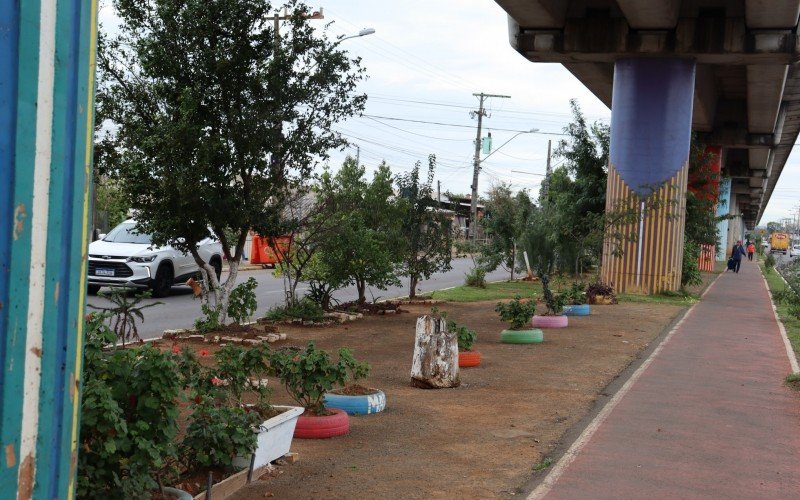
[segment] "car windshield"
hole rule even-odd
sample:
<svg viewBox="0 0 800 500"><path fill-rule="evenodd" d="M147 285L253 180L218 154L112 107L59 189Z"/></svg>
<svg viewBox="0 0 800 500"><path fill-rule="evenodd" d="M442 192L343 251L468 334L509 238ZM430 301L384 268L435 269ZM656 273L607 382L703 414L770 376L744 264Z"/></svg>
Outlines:
<svg viewBox="0 0 800 500"><path fill-rule="evenodd" d="M152 239L149 234L142 234L136 231L135 223L121 223L108 233L103 239L103 241L110 242L121 243L150 244Z"/></svg>

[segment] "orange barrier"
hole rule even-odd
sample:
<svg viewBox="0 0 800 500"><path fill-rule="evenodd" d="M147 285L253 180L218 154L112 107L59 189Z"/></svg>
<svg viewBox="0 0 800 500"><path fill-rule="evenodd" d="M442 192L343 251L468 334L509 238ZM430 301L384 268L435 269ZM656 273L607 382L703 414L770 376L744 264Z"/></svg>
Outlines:
<svg viewBox="0 0 800 500"><path fill-rule="evenodd" d="M263 266L274 266L282 261L281 254L289 251L291 240L291 236L269 237L264 237L254 234L252 240L250 258L250 264L259 264ZM279 252L274 251L277 248Z"/></svg>
<svg viewBox="0 0 800 500"><path fill-rule="evenodd" d="M698 261L699 271L711 272L714 270L715 258L715 246L713 245L703 244L705 245L701 245L699 258Z"/></svg>

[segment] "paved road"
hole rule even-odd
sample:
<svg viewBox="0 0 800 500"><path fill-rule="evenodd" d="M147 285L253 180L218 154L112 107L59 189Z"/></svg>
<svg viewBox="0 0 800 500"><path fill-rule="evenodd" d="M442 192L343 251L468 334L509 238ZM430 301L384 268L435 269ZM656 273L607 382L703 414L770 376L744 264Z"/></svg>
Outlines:
<svg viewBox="0 0 800 500"><path fill-rule="evenodd" d="M139 328L140 336L144 339L159 337L164 329L187 328L192 327L195 319L201 315L200 301L194 298L188 286L177 286L172 289L171 296L160 300L164 304L143 310L146 319ZM241 271L237 277L237 282L244 282L251 276L256 278L259 284L256 292L258 303L256 317L260 317L270 308L284 302L284 288L282 279L273 277L271 270ZM453 269L446 273L439 273L418 285L418 293L456 286L463 284L465 275L472 266L471 259L453 259ZM408 295L407 280L403 287L393 287L385 291L374 289L366 291L367 300L393 298ZM335 299L341 302L357 299L357 293L354 286L334 293ZM508 273L500 270L487 274L488 281L507 279ZM100 297L89 297L88 304L101 307L108 305L108 301ZM303 295L308 288L302 282L298 287L298 295ZM153 299L146 302L157 301Z"/></svg>

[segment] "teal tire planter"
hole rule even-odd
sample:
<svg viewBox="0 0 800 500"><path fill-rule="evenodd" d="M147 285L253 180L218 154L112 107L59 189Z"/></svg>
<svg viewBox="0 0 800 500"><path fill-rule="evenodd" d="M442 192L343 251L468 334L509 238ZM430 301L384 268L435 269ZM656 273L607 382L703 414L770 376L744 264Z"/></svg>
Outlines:
<svg viewBox="0 0 800 500"><path fill-rule="evenodd" d="M375 394L361 395L345 395L332 392L326 393L324 397L324 403L326 408L337 408L345 411L350 415L357 415L377 413L383 411L386 405L386 397L384 392L380 390L376 390Z"/></svg>
<svg viewBox="0 0 800 500"><path fill-rule="evenodd" d="M566 316L587 316L591 314L590 304L582 304L580 305L568 305L564 307L563 314Z"/></svg>
<svg viewBox="0 0 800 500"><path fill-rule="evenodd" d="M534 329L530 330L503 330L501 333L501 342L511 344L522 344L541 343L543 340L543 332L539 329Z"/></svg>

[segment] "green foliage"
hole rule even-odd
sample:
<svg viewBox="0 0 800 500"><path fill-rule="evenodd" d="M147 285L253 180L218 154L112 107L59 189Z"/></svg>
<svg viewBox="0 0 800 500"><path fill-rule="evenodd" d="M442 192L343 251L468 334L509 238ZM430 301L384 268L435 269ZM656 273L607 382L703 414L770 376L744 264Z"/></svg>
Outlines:
<svg viewBox="0 0 800 500"><path fill-rule="evenodd" d="M429 296L436 300L440 300L456 302L469 302L493 300L512 299L516 294L525 295L529 295L538 291L539 287L535 283L524 281L516 281L512 282L487 283L485 288L478 288L465 286L461 286L445 290L435 291Z"/></svg>
<svg viewBox="0 0 800 500"><path fill-rule="evenodd" d="M117 180L105 176L99 175L95 171L94 182L94 211L105 220L105 224L98 224L96 220L94 225L102 225L102 227L112 228L125 220L127 216L129 205L124 196L122 189Z"/></svg>
<svg viewBox="0 0 800 500"><path fill-rule="evenodd" d="M258 284L255 278L249 277L247 281L239 284L231 291L228 306L228 316L241 325L250 319L257 309L257 304L255 290Z"/></svg>
<svg viewBox="0 0 800 500"><path fill-rule="evenodd" d="M774 256L772 253L768 253L764 260L764 269L766 273L771 273L774 269L776 262Z"/></svg>
<svg viewBox="0 0 800 500"><path fill-rule="evenodd" d="M319 266L316 270L320 276L315 290L320 292L326 289L322 284L331 287L340 287L350 284L354 284L358 292L358 304L366 302L366 287L371 286L384 290L391 286L399 286L398 267L402 256L399 251L401 239L400 232L403 214L401 203L393 196L391 172L385 162L376 170L370 183L366 180L364 167L357 164L354 159L348 157L335 175L326 169L315 191L322 206L319 216L325 218L336 230L335 237L326 238L320 242L318 249Z"/></svg>
<svg viewBox="0 0 800 500"><path fill-rule="evenodd" d="M502 321L507 322L511 325L511 329L516 330L522 329L531 319L535 312L536 305L534 300L522 300L520 295L516 295L510 302L504 303L497 303L495 310L499 315Z"/></svg>
<svg viewBox="0 0 800 500"><path fill-rule="evenodd" d="M517 265L517 245L527 226L533 212L534 206L527 192L523 190L514 195L509 184L503 184L491 188L486 204L486 215L481 221L487 235L490 239L489 243L480 249L481 253L480 265L486 271L492 271L502 264L510 273L510 279L514 280L514 272Z"/></svg>
<svg viewBox="0 0 800 500"><path fill-rule="evenodd" d="M367 375L369 368L368 364L356 362L348 348L342 348L338 350L339 359L335 364L327 352L316 348L314 342L310 342L305 349L295 348L287 348L275 351L271 358L271 366L293 399L311 413L321 415L325 413L323 401L324 394L337 386L344 386L351 375L362 379Z"/></svg>
<svg viewBox="0 0 800 500"><path fill-rule="evenodd" d="M452 237L450 221L444 213L440 212L434 199L432 186L436 162L435 155L429 155L427 179L420 180L420 162L416 163L410 172L398 176L396 183L401 197L402 217L401 236L399 250L402 256L402 272L409 277L409 298L415 298L418 281L429 278L433 273L451 270Z"/></svg>
<svg viewBox="0 0 800 500"><path fill-rule="evenodd" d="M467 286L481 288L486 288L486 271L483 267L476 266L468 272L465 276L465 285Z"/></svg>
<svg viewBox="0 0 800 500"><path fill-rule="evenodd" d="M169 243L201 260L195 246L213 232L220 241L227 262L240 263L248 231L272 236L290 195L308 179L317 164L328 159L328 152L347 143L333 125L361 112L367 97L355 91L365 74L358 58L352 58L338 46L338 41L311 24L309 7L296 0L287 1L280 36L275 33L271 18L276 6L267 0L117 0L114 4L119 25L110 33L100 36L98 55L97 122L110 121L115 132L105 135L98 148L114 159L109 175L118 180L143 232L152 234L154 245ZM228 292L234 287L230 275L223 288L212 296L225 317Z"/></svg>
<svg viewBox="0 0 800 500"><path fill-rule="evenodd" d="M212 307L207 304L202 304L201 309L204 315L204 318L197 318L194 323L194 326L197 331L201 333L208 333L221 327L220 317L221 313L218 309Z"/></svg>
<svg viewBox="0 0 800 500"><path fill-rule="evenodd" d="M681 286L684 287L698 285L702 284L702 276L700 272L698 260L700 255L700 245L687 239L684 243L683 261L682 265Z"/></svg>
<svg viewBox="0 0 800 500"><path fill-rule="evenodd" d="M586 295L585 290L586 286L583 282L575 281L569 287L566 291L561 294L565 297L566 304L575 305L579 305L586 304Z"/></svg>
<svg viewBox="0 0 800 500"><path fill-rule="evenodd" d="M566 302L566 295L559 293L553 293L549 285L550 281L549 276L545 274L541 278L544 302L546 307L546 311L545 315L560 315L563 311L564 306Z"/></svg>
<svg viewBox="0 0 800 500"><path fill-rule="evenodd" d="M115 334L124 347L127 341L142 341L138 334L136 322L145 320L141 310L161 304L163 302L157 302L140 305L143 300L151 296L151 292L148 290L129 297L128 291L120 288L111 288L110 293L102 292L98 295L114 304L110 307L99 307L89 304L90 308L102 311L107 314L103 316L107 318Z"/></svg>
<svg viewBox="0 0 800 500"><path fill-rule="evenodd" d="M452 320L448 320L447 323L448 330L457 334L458 349L462 351L471 351L474 344L477 339L477 333L464 325L460 325Z"/></svg>
<svg viewBox="0 0 800 500"><path fill-rule="evenodd" d="M324 319L324 310L314 301L309 298L304 298L291 305L273 307L265 313L265 318L272 321L279 321L289 319L300 319L306 321L320 321Z"/></svg>
<svg viewBox="0 0 800 500"><path fill-rule="evenodd" d="M156 487L155 474L169 465L176 455L175 440L178 433L178 401L183 385L177 366L170 356L148 345L135 348L106 350L107 346L115 341L115 334L103 323L107 315L93 314L87 319L84 359L84 381L81 406L80 449L78 460L77 496L83 498L140 498Z"/></svg>
<svg viewBox="0 0 800 500"><path fill-rule="evenodd" d="M253 430L253 426L259 423L256 412L250 412L239 406L224 406L216 404L212 397L198 396L190 406L190 413L185 437L182 444L185 451L184 455L190 457L190 467L230 467L236 455L249 455L257 447L257 435Z"/></svg>

